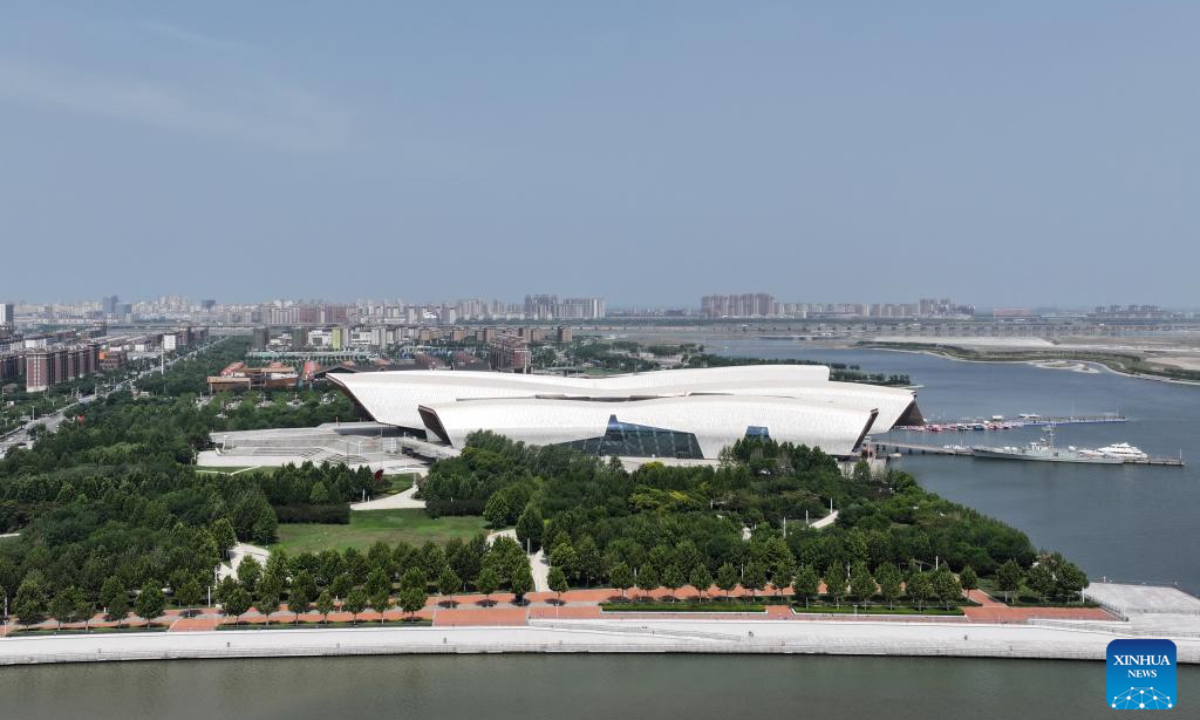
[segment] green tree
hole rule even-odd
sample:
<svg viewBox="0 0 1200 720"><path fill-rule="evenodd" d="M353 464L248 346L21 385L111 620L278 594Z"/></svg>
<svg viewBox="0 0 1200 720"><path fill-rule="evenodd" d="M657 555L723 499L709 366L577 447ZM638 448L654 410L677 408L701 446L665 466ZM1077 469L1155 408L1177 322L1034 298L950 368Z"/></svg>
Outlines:
<svg viewBox="0 0 1200 720"><path fill-rule="evenodd" d="M978 576L971 566L967 564L959 574L959 582L963 590L969 592L978 589Z"/></svg>
<svg viewBox="0 0 1200 720"><path fill-rule="evenodd" d="M929 573L918 571L911 574L906 586L907 593L911 600L917 604L919 610L924 610L925 603L935 594L935 589Z"/></svg>
<svg viewBox="0 0 1200 720"><path fill-rule="evenodd" d="M738 586L738 577L736 568L730 563L724 563L718 570L715 582L717 587L724 592L727 600L730 598L730 593Z"/></svg>
<svg viewBox="0 0 1200 720"><path fill-rule="evenodd" d="M1044 603L1056 589L1056 578L1048 563L1044 562L1038 562L1027 572L1026 583Z"/></svg>
<svg viewBox="0 0 1200 720"><path fill-rule="evenodd" d="M555 546L553 550L550 554L550 566L561 568L566 575L570 577L578 575L578 556L572 545L568 542L561 542Z"/></svg>
<svg viewBox="0 0 1200 720"><path fill-rule="evenodd" d="M645 562L638 570L636 581L637 586L644 594L648 596L655 590L661 586L661 580L658 572L654 565Z"/></svg>
<svg viewBox="0 0 1200 720"><path fill-rule="evenodd" d="M312 485L308 500L310 504L319 505L328 504L330 500L329 492L323 482L319 480Z"/></svg>
<svg viewBox="0 0 1200 720"><path fill-rule="evenodd" d="M34 625L44 621L47 610L47 601L43 590L39 582L34 578L26 577L19 587L14 604L14 610L19 622L23 625Z"/></svg>
<svg viewBox="0 0 1200 720"><path fill-rule="evenodd" d="M461 590L463 585L462 579L458 575L449 565L441 574L437 583L439 593L448 597L453 595Z"/></svg>
<svg viewBox="0 0 1200 720"><path fill-rule="evenodd" d="M313 600L312 590L307 584L301 583L296 583L292 588L288 597L288 610L294 614L294 621L297 625L300 619L300 615L307 612Z"/></svg>
<svg viewBox="0 0 1200 720"><path fill-rule="evenodd" d="M50 612L57 620L60 628L64 622L70 624L90 616L91 605L86 601L81 590L77 587L72 585L59 592L50 603Z"/></svg>
<svg viewBox="0 0 1200 720"><path fill-rule="evenodd" d="M365 587L369 597L373 598L377 597L380 593L390 593L392 586L391 580L385 572L381 568L376 568L370 572Z"/></svg>
<svg viewBox="0 0 1200 720"><path fill-rule="evenodd" d="M877 590L876 581L865 563L858 563L852 568L850 580L850 595L866 605Z"/></svg>
<svg viewBox="0 0 1200 720"><path fill-rule="evenodd" d="M1004 593L1006 603L1010 601L1010 593L1015 592L1019 590L1023 581L1023 573L1019 565L1014 561L1010 559L1000 566L997 572L997 580L998 588Z"/></svg>
<svg viewBox="0 0 1200 720"><path fill-rule="evenodd" d="M117 623L118 628L126 618L130 610L127 593L117 576L111 576L105 581L101 591L101 601L105 608L105 620Z"/></svg>
<svg viewBox="0 0 1200 720"><path fill-rule="evenodd" d="M944 604L947 610L961 597L962 589L958 579L945 566L935 571L931 579L935 596Z"/></svg>
<svg viewBox="0 0 1200 720"><path fill-rule="evenodd" d="M577 559L577 573L583 578L585 585L589 586L604 573L603 561L593 537L585 535L579 539L575 547Z"/></svg>
<svg viewBox="0 0 1200 720"><path fill-rule="evenodd" d="M137 596L134 603L134 613L145 620L148 625L152 624L154 620L161 616L165 610L166 600L165 595L155 582L147 582Z"/></svg>
<svg viewBox="0 0 1200 720"><path fill-rule="evenodd" d="M557 594L558 603L562 604L561 595L569 589L569 585L565 576L561 568L553 567L549 569L548 578L549 589Z"/></svg>
<svg viewBox="0 0 1200 720"><path fill-rule="evenodd" d="M757 592L765 587L767 580L767 571L765 566L761 562L755 561L751 561L746 567L741 581L744 588L751 590L753 597L757 598Z"/></svg>
<svg viewBox="0 0 1200 720"><path fill-rule="evenodd" d="M517 604L524 604L525 595L534 589L534 580L529 565L526 563L521 565L515 570L510 578L510 587L515 596L514 601Z"/></svg>
<svg viewBox="0 0 1200 720"><path fill-rule="evenodd" d="M1082 602L1081 592L1089 585L1088 576L1076 564L1064 560L1061 565L1056 576L1058 594L1069 601L1073 597L1078 596Z"/></svg>
<svg viewBox="0 0 1200 720"><path fill-rule="evenodd" d="M820 578L816 571L809 565L801 566L792 582L792 586L795 596L804 599L806 609L810 600L819 596L820 584Z"/></svg>
<svg viewBox="0 0 1200 720"><path fill-rule="evenodd" d="M903 582L901 573L893 563L885 563L876 570L876 579L879 585L879 590L884 600L888 603L889 609L894 608L896 600L901 596Z"/></svg>
<svg viewBox="0 0 1200 720"><path fill-rule="evenodd" d="M380 614L380 624L384 624L384 614L392 607L392 601L390 595L390 588L379 590L370 596L370 606Z"/></svg>
<svg viewBox="0 0 1200 720"><path fill-rule="evenodd" d="M106 578L101 588L99 595L99 600L102 607L106 609L117 600L118 596L125 596L126 592L124 587L118 577L114 575Z"/></svg>
<svg viewBox="0 0 1200 720"><path fill-rule="evenodd" d="M321 593L316 602L316 608L322 617L322 622L327 623L329 614L334 611L335 607L333 599L329 591L327 590Z"/></svg>
<svg viewBox="0 0 1200 720"><path fill-rule="evenodd" d="M235 619L235 625L239 625L242 616L249 610L252 605L252 600L250 595L243 587L239 586L232 589L228 594L224 601L223 611L228 616L232 615Z"/></svg>
<svg viewBox="0 0 1200 720"><path fill-rule="evenodd" d="M411 617L424 608L427 598L426 590L423 587L414 586L402 588L400 596L400 608Z"/></svg>
<svg viewBox="0 0 1200 720"><path fill-rule="evenodd" d="M615 565L610 574L610 581L612 585L621 591L622 598L625 598L627 591L636 584L632 571L627 564L622 562Z"/></svg>
<svg viewBox="0 0 1200 720"><path fill-rule="evenodd" d="M847 594L847 580L843 569L836 565L831 565L827 571L823 578L827 593L835 602L835 606L840 608L840 600Z"/></svg>
<svg viewBox="0 0 1200 720"><path fill-rule="evenodd" d="M676 564L669 564L662 574L661 585L669 590L672 600L676 600L676 593L686 582L682 572Z"/></svg>
<svg viewBox="0 0 1200 720"><path fill-rule="evenodd" d="M263 568L259 561L253 556L248 555L243 558L238 567L237 572L238 579L242 585L252 597L256 594L258 585L263 575Z"/></svg>
<svg viewBox="0 0 1200 720"><path fill-rule="evenodd" d="M713 582L713 578L707 567L702 562L693 568L689 577L689 584L696 589L699 596L703 599L712 586Z"/></svg>
<svg viewBox="0 0 1200 720"><path fill-rule="evenodd" d="M198 581L193 577L184 581L175 591L174 595L176 603L183 609L183 613L185 617L189 616L194 609L199 605L202 599L202 590Z"/></svg>
<svg viewBox="0 0 1200 720"><path fill-rule="evenodd" d="M544 522L542 514L535 504L529 503L519 517L516 526L517 540L530 552L536 552L541 545L544 528Z"/></svg>
<svg viewBox="0 0 1200 720"><path fill-rule="evenodd" d="M504 527L507 523L511 510L502 493L495 493L488 501L485 507L483 515L490 527L497 529Z"/></svg>
<svg viewBox="0 0 1200 720"><path fill-rule="evenodd" d="M271 590L262 592L255 604L256 609L263 615L266 625L269 626L271 615L275 613L280 609L281 603L279 592L273 589Z"/></svg>
<svg viewBox="0 0 1200 720"><path fill-rule="evenodd" d="M499 576L495 569L490 567L484 567L480 572L476 580L475 585L478 591L484 595L486 603L490 603L490 595L496 592L499 586L500 582Z"/></svg>
<svg viewBox="0 0 1200 720"><path fill-rule="evenodd" d="M233 548L237 543L237 536L232 524L228 517L221 517L214 522L210 528L210 532L217 545L222 558L227 557L229 550Z"/></svg>
<svg viewBox="0 0 1200 720"><path fill-rule="evenodd" d="M334 578L329 588L335 598L340 599L344 598L354 586L353 580L348 573L341 573Z"/></svg>
<svg viewBox="0 0 1200 720"><path fill-rule="evenodd" d="M364 611L368 605L369 600L364 589L357 586L349 592L343 605L343 610L347 611L352 613L352 624L356 624L358 614Z"/></svg>

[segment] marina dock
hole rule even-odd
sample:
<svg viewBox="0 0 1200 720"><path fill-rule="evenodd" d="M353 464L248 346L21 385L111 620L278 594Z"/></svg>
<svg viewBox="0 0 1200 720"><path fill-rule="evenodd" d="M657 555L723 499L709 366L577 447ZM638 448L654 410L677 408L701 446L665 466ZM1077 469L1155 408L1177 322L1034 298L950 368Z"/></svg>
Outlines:
<svg viewBox="0 0 1200 720"><path fill-rule="evenodd" d="M1098 415L1045 416L1029 414L1010 419L996 415L989 419L979 418L970 418L944 422L928 421L923 425L898 426L894 429L912 432L934 432L992 431L1036 427L1051 427L1065 425L1123 423L1129 421L1125 416L1115 413Z"/></svg>
<svg viewBox="0 0 1200 720"><path fill-rule="evenodd" d="M909 443L883 442L870 442L865 444L866 448L873 449L877 456L888 456L893 454L910 455L928 455L974 457L974 452L971 447L960 445L946 445L940 446ZM1185 467L1184 462L1181 457L1174 458L1168 457L1151 457L1143 459L1135 459L1127 460L1120 464L1165 467Z"/></svg>

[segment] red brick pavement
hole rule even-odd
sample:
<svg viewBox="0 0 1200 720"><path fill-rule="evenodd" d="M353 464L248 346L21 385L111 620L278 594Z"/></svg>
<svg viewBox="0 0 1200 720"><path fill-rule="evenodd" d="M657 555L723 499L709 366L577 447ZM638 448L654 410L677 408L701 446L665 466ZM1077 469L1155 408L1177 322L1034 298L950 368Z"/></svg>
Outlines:
<svg viewBox="0 0 1200 720"><path fill-rule="evenodd" d="M434 617L434 626L523 626L527 624L527 608L495 606L490 608L475 608L439 610Z"/></svg>
<svg viewBox="0 0 1200 720"><path fill-rule="evenodd" d="M1117 621L1117 619L1101 608L1080 607L1076 608L1064 607L1012 607L979 590L974 590L967 593L970 600L980 603L979 607L964 607L964 614L971 622L1002 623L1023 623L1033 619L1052 619L1102 621Z"/></svg>
<svg viewBox="0 0 1200 720"><path fill-rule="evenodd" d="M542 606L530 608L529 618L546 620L561 619L600 619L603 615L601 608L593 603L588 605L566 605L559 607L548 607Z"/></svg>

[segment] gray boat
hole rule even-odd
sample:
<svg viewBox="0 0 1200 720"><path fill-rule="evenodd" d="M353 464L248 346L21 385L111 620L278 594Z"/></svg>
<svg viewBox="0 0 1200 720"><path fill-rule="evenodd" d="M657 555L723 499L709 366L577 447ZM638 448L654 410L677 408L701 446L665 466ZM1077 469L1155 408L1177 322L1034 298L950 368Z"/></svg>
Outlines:
<svg viewBox="0 0 1200 720"><path fill-rule="evenodd" d="M1001 447L990 447L980 446L972 447L972 455L978 458L991 459L1090 464L1119 465L1125 463L1126 459L1118 455L1091 450L1072 447L1062 448L1055 447L1053 443L1053 429L1049 428L1047 437L1020 447L1009 446Z"/></svg>

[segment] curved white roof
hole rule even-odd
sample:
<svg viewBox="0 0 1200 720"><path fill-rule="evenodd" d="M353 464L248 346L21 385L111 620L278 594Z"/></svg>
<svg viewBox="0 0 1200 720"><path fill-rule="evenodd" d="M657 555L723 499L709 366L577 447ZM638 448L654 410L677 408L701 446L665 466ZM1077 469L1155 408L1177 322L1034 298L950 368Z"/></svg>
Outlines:
<svg viewBox="0 0 1200 720"><path fill-rule="evenodd" d="M813 405L832 404L879 410L874 430L878 432L889 430L914 402L914 394L909 390L860 384L828 381L827 366L766 365L665 371L598 378L577 378L470 371L405 371L330 375L330 379L344 387L377 421L403 427L424 427L416 407L468 400L496 398L621 399L718 395L792 397Z"/></svg>
<svg viewBox="0 0 1200 720"><path fill-rule="evenodd" d="M463 445L469 432L488 429L513 439L537 445L556 444L604 436L610 417L615 416L620 422L694 434L705 458L716 458L721 450L746 435L749 426L766 427L772 439L819 447L833 455L852 455L874 419L874 410L824 404L814 405L788 398L711 395L653 399L625 402L525 398L477 400L426 405L422 407L429 429L456 447Z"/></svg>

